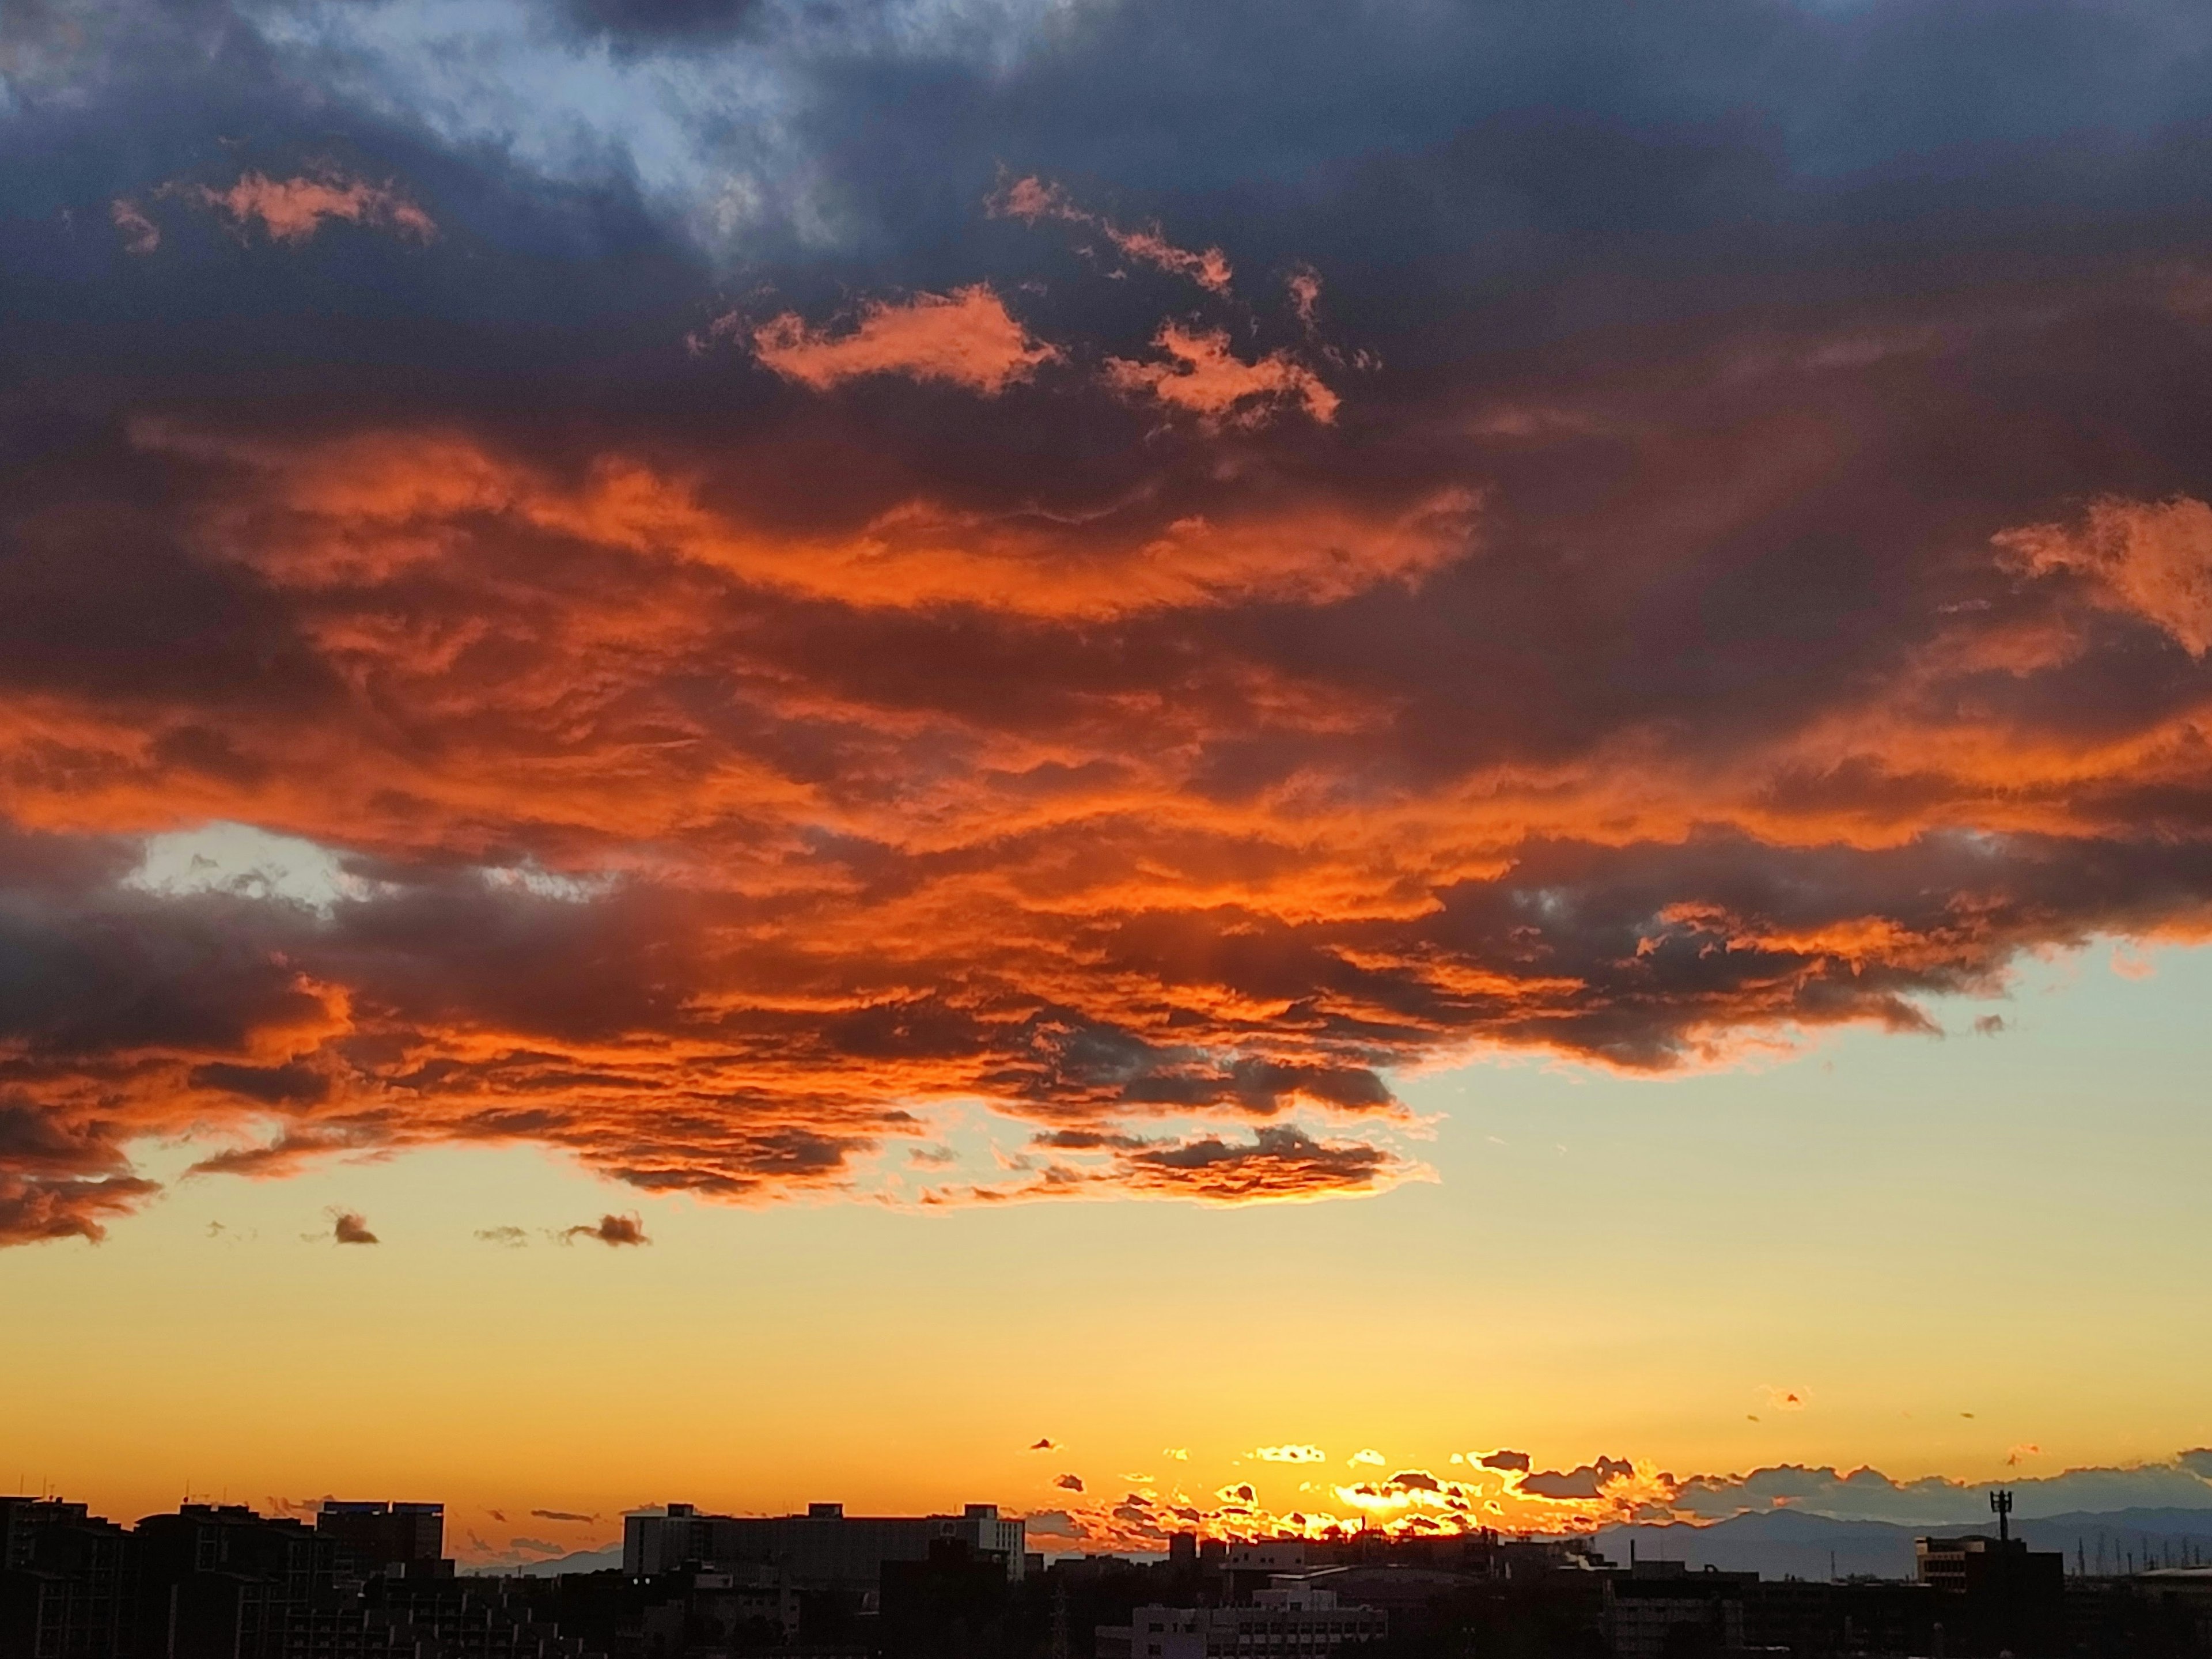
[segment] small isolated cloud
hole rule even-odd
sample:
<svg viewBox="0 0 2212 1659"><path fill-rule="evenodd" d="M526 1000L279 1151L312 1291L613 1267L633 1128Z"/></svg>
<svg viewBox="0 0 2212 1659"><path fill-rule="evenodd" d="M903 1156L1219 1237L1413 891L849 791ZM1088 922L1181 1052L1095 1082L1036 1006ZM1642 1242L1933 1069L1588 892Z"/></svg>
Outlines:
<svg viewBox="0 0 2212 1659"><path fill-rule="evenodd" d="M1310 267L1301 267L1291 272L1285 282L1295 312L1309 335L1316 330L1318 321L1318 308L1322 283L1319 274Z"/></svg>
<svg viewBox="0 0 2212 1659"><path fill-rule="evenodd" d="M474 1237L479 1241L500 1245L507 1248L520 1248L526 1245L528 1239L526 1230L519 1226L503 1225L475 1231Z"/></svg>
<svg viewBox="0 0 2212 1659"><path fill-rule="evenodd" d="M1386 1461L1384 1455L1378 1450L1372 1449L1364 1449L1353 1454L1348 1461L1349 1464L1354 1466L1368 1465L1372 1466L1382 1466ZM1458 1461L1455 1454L1454 1461Z"/></svg>
<svg viewBox="0 0 2212 1659"><path fill-rule="evenodd" d="M1190 1455L1187 1448L1163 1448L1162 1455L1171 1460L1180 1462L1188 1462Z"/></svg>
<svg viewBox="0 0 2212 1659"><path fill-rule="evenodd" d="M1499 1449L1476 1460L1482 1468L1493 1470L1527 1473L1534 1467L1530 1455L1522 1451L1510 1449Z"/></svg>
<svg viewBox="0 0 2212 1659"><path fill-rule="evenodd" d="M585 1514L533 1508L529 1513L534 1517L559 1522L576 1524L592 1524L600 1518L595 1514Z"/></svg>
<svg viewBox="0 0 2212 1659"><path fill-rule="evenodd" d="M380 185L332 169L284 179L274 179L257 171L247 171L231 186L220 191L205 186L164 185L163 194L184 194L228 216L241 235L257 222L273 241L296 244L310 240L325 221L336 219L367 227L386 228L427 244L436 238L438 228L428 214L389 181Z"/></svg>
<svg viewBox="0 0 2212 1659"><path fill-rule="evenodd" d="M2125 942L2114 945L2110 959L2111 970L2118 977L2133 981L2147 980L2156 974L2156 963L2150 956Z"/></svg>
<svg viewBox="0 0 2212 1659"><path fill-rule="evenodd" d="M975 283L944 295L921 291L905 301L864 301L854 327L846 331L811 328L795 313L784 313L750 330L750 342L760 362L775 374L819 392L865 376L890 374L921 381L939 380L993 397L1030 377L1040 365L1060 360L1059 349L1034 339L988 283ZM708 337L726 337L745 326L733 313L709 326Z"/></svg>
<svg viewBox="0 0 2212 1659"><path fill-rule="evenodd" d="M593 1239L610 1246L643 1245L651 1243L643 1231L641 1218L634 1214L605 1214L594 1224L580 1224L564 1230L556 1236L562 1243L572 1243L580 1238Z"/></svg>
<svg viewBox="0 0 2212 1659"><path fill-rule="evenodd" d="M1320 1197L1382 1189L1408 1173L1403 1162L1382 1147L1359 1141L1319 1141L1289 1124L1258 1128L1251 1143L1239 1144L1212 1136L1127 1154L1117 1176L1121 1183L1135 1191L1229 1202Z"/></svg>
<svg viewBox="0 0 2212 1659"><path fill-rule="evenodd" d="M1041 1437L1028 1448L1031 1452L1047 1452L1060 1449L1060 1443L1048 1437Z"/></svg>
<svg viewBox="0 0 2212 1659"><path fill-rule="evenodd" d="M1146 398L1196 415L1208 426L1258 427L1266 424L1285 408L1297 407L1320 424L1334 422L1340 399L1311 369L1282 349L1248 363L1236 356L1225 330L1195 328L1170 321L1162 325L1152 342L1167 361L1142 362L1109 357L1104 365L1105 383L1125 396Z"/></svg>
<svg viewBox="0 0 2212 1659"><path fill-rule="evenodd" d="M1219 1488L1215 1494L1222 1502L1246 1505L1257 1502L1256 1490L1248 1482Z"/></svg>
<svg viewBox="0 0 2212 1659"><path fill-rule="evenodd" d="M1280 1463L1316 1463L1327 1461L1326 1453L1320 1448L1309 1444L1284 1444L1255 1448L1250 1455L1263 1462Z"/></svg>
<svg viewBox="0 0 2212 1659"><path fill-rule="evenodd" d="M123 237L125 252L143 257L158 250L161 238L159 228L128 198L118 198L110 204L110 219Z"/></svg>
<svg viewBox="0 0 2212 1659"><path fill-rule="evenodd" d="M1054 1485L1059 1488L1079 1493L1085 1490L1085 1483L1079 1476L1073 1474L1061 1474L1056 1477Z"/></svg>
<svg viewBox="0 0 2212 1659"><path fill-rule="evenodd" d="M369 1230L363 1216L355 1212L334 1209L331 1212L333 1224L332 1236L336 1243L374 1245L380 1242L377 1235Z"/></svg>
<svg viewBox="0 0 2212 1659"><path fill-rule="evenodd" d="M1762 1384L1760 1391L1770 1409L1781 1412L1794 1412L1805 1410L1809 1396L1806 1391Z"/></svg>
<svg viewBox="0 0 2212 1659"><path fill-rule="evenodd" d="M2039 1445L2031 1443L2020 1443L2008 1449L2006 1462L2008 1467L2016 1467L2029 1459L2042 1455Z"/></svg>
<svg viewBox="0 0 2212 1659"><path fill-rule="evenodd" d="M1977 1036L1993 1036L2000 1035L2008 1028L2003 1016L1990 1014L1977 1017L1972 1023L1972 1030Z"/></svg>

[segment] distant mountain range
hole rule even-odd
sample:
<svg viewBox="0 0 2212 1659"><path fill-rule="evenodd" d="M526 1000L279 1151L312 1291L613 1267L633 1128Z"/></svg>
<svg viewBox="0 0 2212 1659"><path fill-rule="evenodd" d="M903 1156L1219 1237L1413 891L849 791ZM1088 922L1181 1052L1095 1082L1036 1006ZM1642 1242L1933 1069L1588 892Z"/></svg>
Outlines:
<svg viewBox="0 0 2212 1659"><path fill-rule="evenodd" d="M573 1573L586 1573L622 1567L623 1548L617 1543L601 1549L579 1552L530 1564L493 1569L471 1569L477 1571L495 1571L502 1574L526 1577L552 1577Z"/></svg>
<svg viewBox="0 0 2212 1659"><path fill-rule="evenodd" d="M1805 1511L1784 1509L1747 1514L1705 1526L1688 1524L1615 1526L1599 1532L1600 1547L1607 1557L1626 1564L1632 1540L1638 1559L1680 1560L1693 1567L1755 1571L1769 1578L1827 1579L1832 1575L1910 1578L1914 1573L1914 1541L1917 1537L1996 1531L1990 1527L1837 1520ZM2063 1552L2071 1572L2079 1555L2089 1570L2125 1571L2130 1553L2136 1566L2212 1563L2212 1509L2142 1509L2014 1518L2012 1531L2036 1550Z"/></svg>

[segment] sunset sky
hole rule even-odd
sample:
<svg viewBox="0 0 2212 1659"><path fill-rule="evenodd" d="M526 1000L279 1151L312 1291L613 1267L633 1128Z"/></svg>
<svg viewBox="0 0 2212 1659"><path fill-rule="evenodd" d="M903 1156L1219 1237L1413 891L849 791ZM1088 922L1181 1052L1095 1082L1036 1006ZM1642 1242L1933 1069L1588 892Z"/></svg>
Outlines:
<svg viewBox="0 0 2212 1659"><path fill-rule="evenodd" d="M2212 885L2212 11L2182 0L22 0L0 13L0 1477L132 1516L193 1494L292 1507L324 1495L445 1498L465 1560L512 1563L605 1545L638 1504L913 1510L996 1500L1053 1549L1346 1521L1552 1528L1773 1505L1912 1521L1973 1517L1984 1480L2016 1481L2024 1510L2212 1504L2206 1207Z"/></svg>

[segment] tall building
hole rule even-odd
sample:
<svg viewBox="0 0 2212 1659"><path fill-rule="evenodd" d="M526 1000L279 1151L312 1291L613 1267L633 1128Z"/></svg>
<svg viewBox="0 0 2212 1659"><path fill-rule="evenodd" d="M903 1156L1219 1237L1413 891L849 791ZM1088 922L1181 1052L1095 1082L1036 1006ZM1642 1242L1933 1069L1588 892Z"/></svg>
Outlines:
<svg viewBox="0 0 2212 1659"><path fill-rule="evenodd" d="M125 1659L131 1650L132 1538L121 1526L88 1514L86 1505L57 1500L0 1497L0 1654L9 1659Z"/></svg>
<svg viewBox="0 0 2212 1659"><path fill-rule="evenodd" d="M149 1659L283 1659L288 1625L330 1586L335 1545L298 1520L266 1518L242 1505L185 1504L175 1513L146 1516L137 1524L138 1648Z"/></svg>
<svg viewBox="0 0 2212 1659"><path fill-rule="evenodd" d="M625 1516L623 1570L635 1576L670 1571L688 1565L729 1567L754 1562L780 1565L799 1589L871 1596L878 1592L885 1561L927 1561L933 1540L957 1540L975 1554L1000 1558L1008 1579L1019 1581L1026 1571L1024 1522L1000 1518L994 1504L968 1504L962 1514L912 1517L846 1516L840 1503L817 1503L804 1515L769 1517L700 1515L692 1504L671 1504L665 1514Z"/></svg>
<svg viewBox="0 0 2212 1659"><path fill-rule="evenodd" d="M325 1500L316 1516L316 1533L333 1541L337 1571L358 1576L393 1573L417 1577L452 1569L443 1559L443 1504L439 1503Z"/></svg>
<svg viewBox="0 0 2212 1659"><path fill-rule="evenodd" d="M1963 1632L1969 1642L2025 1655L2052 1651L2064 1625L2064 1556L2060 1552L2031 1552L2021 1539L1969 1535L1959 1537L1923 1537L1915 1541L1917 1577L1952 1612L1942 1621L1954 1644Z"/></svg>

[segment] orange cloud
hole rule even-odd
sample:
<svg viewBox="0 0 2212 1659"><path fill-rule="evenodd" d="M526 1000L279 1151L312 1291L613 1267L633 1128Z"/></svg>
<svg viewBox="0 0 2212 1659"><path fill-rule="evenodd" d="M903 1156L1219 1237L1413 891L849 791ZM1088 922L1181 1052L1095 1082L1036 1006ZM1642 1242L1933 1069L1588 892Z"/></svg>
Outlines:
<svg viewBox="0 0 2212 1659"><path fill-rule="evenodd" d="M2049 505L1968 514L1917 541L1863 531L1859 558L1773 559L1883 504L1853 441L1758 401L1761 378L1680 377L1727 406L1660 421L1632 372L1611 388L1483 386L1468 407L1559 407L1571 419L1471 437L1464 410L1382 408L1359 456L1244 413L1302 407L1298 380L1198 398L1236 441L1135 427L1078 378L901 440L882 410L828 398L698 434L589 410L532 435L530 416L362 420L347 409L222 428L181 398L106 432L92 462L39 468L9 504L9 532L42 574L8 618L0 706L0 948L27 966L1 1031L0 1234L88 1237L149 1193L128 1152L143 1138L196 1136L199 1175L278 1176L313 1160L465 1141L538 1144L637 1188L743 1203L817 1194L923 1205L1140 1196L1222 1203L1365 1194L1419 1176L1389 1074L1509 1048L1638 1071L1730 1063L1847 1021L1926 1031L1935 998L2001 994L2018 952L2212 932L2205 712L2190 634L2186 581L2187 514L1992 550L1990 536L2060 516ZM230 871L167 889L137 878L143 840L214 823L295 836L326 866L319 898ZM1486 1468L1473 1507L1569 1501L1543 1488L1629 1475ZM979 1101L1015 1127L972 1159L946 1120ZM1378 1504L1437 1519L1418 1482L1374 1483Z"/></svg>
<svg viewBox="0 0 2212 1659"><path fill-rule="evenodd" d="M2091 502L2079 525L2042 524L2007 531L1994 539L2015 568L2032 577L2069 576L2081 583L2093 605L2136 616L2168 635L2196 659L2212 650L2212 507L2195 498L2178 496L2158 503L2107 496Z"/></svg>
<svg viewBox="0 0 2212 1659"><path fill-rule="evenodd" d="M855 326L845 333L811 328L795 313L783 313L750 331L758 360L776 374L820 392L860 377L885 374L960 386L990 397L1030 378L1041 365L1061 360L1060 351L1032 337L988 283L975 283L945 295L922 292L902 302L873 300L862 302Z"/></svg>
<svg viewBox="0 0 2212 1659"><path fill-rule="evenodd" d="M1032 222L1048 218L1094 228L1127 259L1184 277L1210 292L1226 295L1231 290L1233 270L1224 253L1216 246L1198 252L1182 248L1168 240L1157 223L1133 230L1123 229L1107 218L1079 208L1063 188L1033 176L1025 176L1005 185L986 204L990 212Z"/></svg>
<svg viewBox="0 0 2212 1659"><path fill-rule="evenodd" d="M257 221L272 240L297 244L309 240L326 220L336 219L369 227L385 228L425 243L435 240L439 229L428 215L390 182L380 185L334 170L276 179L258 171L249 169L225 190L197 185L185 193L228 216L240 231ZM183 187L167 186L164 191L174 191Z"/></svg>
<svg viewBox="0 0 2212 1659"><path fill-rule="evenodd" d="M1382 582L1414 582L1467 554L1475 544L1481 499L1462 487L1377 507L1283 491L1276 499L1220 514L1164 514L1139 501L1070 526L1029 517L963 513L926 500L906 500L838 534L782 534L702 502L700 478L666 473L617 453L601 457L580 479L562 479L457 435L374 433L299 449L227 439L146 422L137 433L145 448L239 467L262 481L210 513L207 539L290 588L334 589L403 580L428 562L464 557L492 526L506 536L560 535L663 568L673 557L712 581L767 586L850 605L911 608L957 603L1063 617L1264 598L1324 604ZM680 629L697 627L696 611L679 600L667 619Z"/></svg>
<svg viewBox="0 0 2212 1659"><path fill-rule="evenodd" d="M1298 407L1318 423L1333 423L1340 400L1312 370L1280 349L1249 364L1234 356L1226 331L1194 329L1170 322L1162 325L1154 343L1171 361L1146 362L1109 357L1103 368L1107 383L1127 396L1145 397L1191 412L1216 425L1257 426L1265 423L1286 405Z"/></svg>

